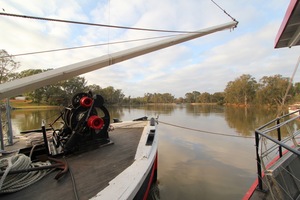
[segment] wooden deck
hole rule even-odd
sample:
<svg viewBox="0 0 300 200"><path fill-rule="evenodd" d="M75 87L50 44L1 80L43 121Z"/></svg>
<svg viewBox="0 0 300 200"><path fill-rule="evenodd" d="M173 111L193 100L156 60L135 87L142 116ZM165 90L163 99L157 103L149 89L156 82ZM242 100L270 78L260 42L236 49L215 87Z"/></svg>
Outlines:
<svg viewBox="0 0 300 200"><path fill-rule="evenodd" d="M116 127L114 131L110 133L110 137L114 144L84 153L68 157L67 161L75 180L77 193L78 193L79 199L88 199L92 197L108 185L109 181L116 177L121 172L133 163L137 147L143 131L143 127L142 126L128 128ZM9 194L0 194L0 200L17 200L21 199L24 200L28 199L32 200L36 199L51 200L59 200L57 199L71 200L75 199L71 177L70 173L67 173L57 181L54 178L58 171L56 170L36 183L18 192Z"/></svg>

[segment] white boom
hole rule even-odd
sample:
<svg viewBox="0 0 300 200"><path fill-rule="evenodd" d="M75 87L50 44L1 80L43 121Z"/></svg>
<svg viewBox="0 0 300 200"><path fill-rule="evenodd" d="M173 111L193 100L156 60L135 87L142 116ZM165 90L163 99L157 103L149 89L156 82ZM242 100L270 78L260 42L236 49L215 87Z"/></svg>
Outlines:
<svg viewBox="0 0 300 200"><path fill-rule="evenodd" d="M129 49L92 59L72 64L48 71L42 73L19 79L10 82L4 83L0 85L0 100L6 98L15 96L23 93L29 91L64 80L95 70L117 63L139 56L162 49L168 47L184 42L212 33L236 27L238 22L233 21L231 22L209 28L204 29L191 33L189 33L166 39L156 42Z"/></svg>

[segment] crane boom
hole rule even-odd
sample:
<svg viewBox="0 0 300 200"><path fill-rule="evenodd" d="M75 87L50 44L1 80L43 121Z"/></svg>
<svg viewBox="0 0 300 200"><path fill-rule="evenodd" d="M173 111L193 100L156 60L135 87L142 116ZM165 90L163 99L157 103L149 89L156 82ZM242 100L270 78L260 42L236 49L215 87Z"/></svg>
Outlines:
<svg viewBox="0 0 300 200"><path fill-rule="evenodd" d="M65 66L41 73L15 80L10 82L4 83L0 85L0 99L11 97L21 94L25 92L34 90L41 87L59 82L60 81L69 79L73 77L105 67L139 56L162 49L168 47L191 40L196 38L227 29L235 28L238 22L234 21L219 25L204 29L191 33L184 34L152 43L143 45L129 49L106 55L99 57L76 63Z"/></svg>

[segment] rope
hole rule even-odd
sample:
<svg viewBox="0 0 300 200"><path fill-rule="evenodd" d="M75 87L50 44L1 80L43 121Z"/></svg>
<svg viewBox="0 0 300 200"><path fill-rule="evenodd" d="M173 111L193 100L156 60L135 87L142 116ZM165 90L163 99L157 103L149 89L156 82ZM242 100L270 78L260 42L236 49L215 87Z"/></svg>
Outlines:
<svg viewBox="0 0 300 200"><path fill-rule="evenodd" d="M169 37L173 37L179 35L177 34L171 34L173 35L168 35L155 37L143 38L128 40L119 41L104 43L90 45L86 45L80 46L63 48L47 50L32 52L22 53L10 55L0 57L0 58L4 58L12 56L12 57L23 56L31 55L35 54L48 53L60 51L71 50L77 49L94 47L101 46L119 44L133 42L145 41L148 40L159 39Z"/></svg>
<svg viewBox="0 0 300 200"><path fill-rule="evenodd" d="M270 179L270 183L271 182L273 183L271 187L271 184L269 188L270 191L274 191L273 198L275 198L275 196L279 198L279 199L283 199L283 195L281 191L282 190L286 195L287 196L291 199L293 200L294 199L291 195L289 191L288 190L287 192L288 188L285 182L285 178L282 177L282 179L285 184L286 189L275 179L272 172L269 172L269 174L267 174ZM283 175L280 172L281 176Z"/></svg>
<svg viewBox="0 0 300 200"><path fill-rule="evenodd" d="M277 117L281 115L283 113L283 109L285 102L286 99L288 95L288 93L293 83L293 80L297 70L300 63L300 55L299 57L295 67L291 77L287 88L284 96L281 103L279 108L278 111Z"/></svg>
<svg viewBox="0 0 300 200"><path fill-rule="evenodd" d="M234 18L228 13L220 6L215 2L216 1L210 0L220 9L229 17L234 21L236 22L238 21Z"/></svg>
<svg viewBox="0 0 300 200"><path fill-rule="evenodd" d="M13 17L25 18L30 19L41 20L50 21L67 23L76 24L93 26L97 26L111 28L125 29L143 31L159 32L174 33L198 33L194 31L178 31L159 29L155 29L141 28L137 28L124 26L120 26L103 24L94 23L84 22L75 21L59 19L50 18L40 17L31 16L25 15L21 15L9 13L6 13L0 12L0 15L8 16Z"/></svg>
<svg viewBox="0 0 300 200"><path fill-rule="evenodd" d="M255 137L251 136L243 136L237 135L227 134L215 132L213 132L197 129L190 128L186 127L173 124L161 121L158 122L160 123L171 126L184 129L189 130L205 133L214 135L225 136L232 137L245 138L249 138L253 139Z"/></svg>
<svg viewBox="0 0 300 200"><path fill-rule="evenodd" d="M48 161L49 162L38 162L32 163L32 162L29 157L23 154L17 154L10 157L0 159L0 167L1 169L5 168L5 171L0 181L0 194L3 193L9 193L18 191L27 187L32 184L36 182L52 171L50 170L44 170L32 171L27 173L23 173L8 175L9 171L14 170L18 170L31 168L45 166L52 164Z"/></svg>
<svg viewBox="0 0 300 200"><path fill-rule="evenodd" d="M68 170L70 174L72 183L73 192L76 200L79 200L79 198L76 185L75 178L71 168L70 165L69 165L66 157L63 157L66 163L69 167L69 170Z"/></svg>
<svg viewBox="0 0 300 200"><path fill-rule="evenodd" d="M12 163L11 158L8 158L7 163L8 161L8 164L4 174L3 175L0 181L0 190L1 190L3 183L8 173L11 169L12 167Z"/></svg>

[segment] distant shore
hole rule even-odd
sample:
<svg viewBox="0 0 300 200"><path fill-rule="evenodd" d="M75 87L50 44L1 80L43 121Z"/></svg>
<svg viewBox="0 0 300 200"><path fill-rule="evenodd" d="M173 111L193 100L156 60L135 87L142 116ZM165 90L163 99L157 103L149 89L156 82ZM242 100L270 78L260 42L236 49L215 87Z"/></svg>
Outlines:
<svg viewBox="0 0 300 200"><path fill-rule="evenodd" d="M24 100L10 100L10 107L13 109L58 109L62 107L58 106L54 106L46 104L41 104L33 103L32 101ZM3 103L6 103L6 101L3 101Z"/></svg>
<svg viewBox="0 0 300 200"><path fill-rule="evenodd" d="M37 104L39 103L34 103L30 100L15 100L11 99L10 102L10 107L13 109L58 109L62 107L60 106L56 106L43 103ZM146 105L178 105L175 103L149 103ZM187 103L185 104L196 105L217 105L217 103ZM4 103L6 103L6 101L1 101Z"/></svg>

